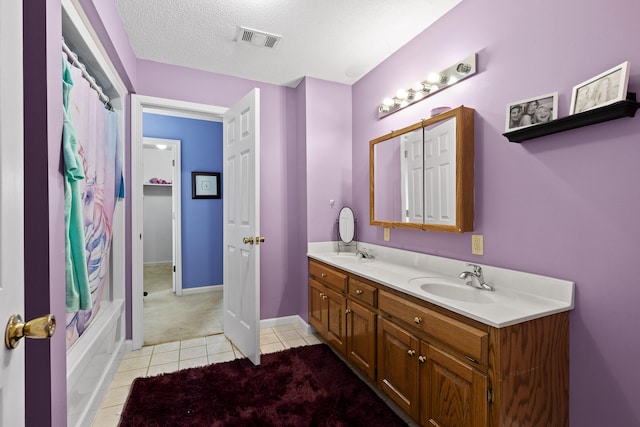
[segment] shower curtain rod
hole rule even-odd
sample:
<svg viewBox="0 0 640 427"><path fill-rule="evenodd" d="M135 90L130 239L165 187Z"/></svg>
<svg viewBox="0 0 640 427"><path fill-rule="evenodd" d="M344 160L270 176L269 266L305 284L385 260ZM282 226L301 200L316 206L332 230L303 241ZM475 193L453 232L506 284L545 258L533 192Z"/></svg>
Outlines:
<svg viewBox="0 0 640 427"><path fill-rule="evenodd" d="M80 62L77 54L70 49L65 42L64 38L62 38L62 50L67 56L69 63L75 67L80 69L84 78L90 83L90 87L97 91L99 98L104 104L107 109L113 111L113 107L110 103L110 98L104 93L102 88L96 83L96 79L92 76L88 72L85 65Z"/></svg>

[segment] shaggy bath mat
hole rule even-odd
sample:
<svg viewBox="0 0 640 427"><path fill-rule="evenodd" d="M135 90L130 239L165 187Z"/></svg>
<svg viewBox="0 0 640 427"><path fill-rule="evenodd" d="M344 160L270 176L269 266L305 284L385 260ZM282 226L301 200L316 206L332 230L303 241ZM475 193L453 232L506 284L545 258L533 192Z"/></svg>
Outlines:
<svg viewBox="0 0 640 427"><path fill-rule="evenodd" d="M318 426L407 426L400 418L323 343L260 356L262 365L255 366L245 358L148 378L138 378L134 381L122 414L120 427L139 426L275 426L281 427Z"/></svg>

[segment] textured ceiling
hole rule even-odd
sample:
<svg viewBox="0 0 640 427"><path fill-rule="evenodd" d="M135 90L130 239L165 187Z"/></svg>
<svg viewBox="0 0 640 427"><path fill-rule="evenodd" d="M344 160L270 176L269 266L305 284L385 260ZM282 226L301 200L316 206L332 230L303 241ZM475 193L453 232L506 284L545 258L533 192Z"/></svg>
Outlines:
<svg viewBox="0 0 640 427"><path fill-rule="evenodd" d="M307 76L351 85L462 0L115 0L135 54L140 58L285 86L295 86ZM280 43L273 49L240 44L233 41L238 25L282 36Z"/></svg>

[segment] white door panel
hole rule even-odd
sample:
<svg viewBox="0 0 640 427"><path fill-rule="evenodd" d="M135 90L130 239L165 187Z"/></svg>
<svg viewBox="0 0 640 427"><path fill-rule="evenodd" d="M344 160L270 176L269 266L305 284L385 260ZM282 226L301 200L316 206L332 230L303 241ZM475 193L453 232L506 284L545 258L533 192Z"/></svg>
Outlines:
<svg viewBox="0 0 640 427"><path fill-rule="evenodd" d="M424 151L425 222L431 224L455 225L456 213L455 198L449 197L450 189L456 189L456 176L455 172L456 156L456 119L450 119L431 129L425 128L424 133Z"/></svg>
<svg viewBox="0 0 640 427"><path fill-rule="evenodd" d="M224 187L223 196L226 200L224 212L224 289L223 298L225 335L256 365L260 363L259 337L260 307L260 247L257 239L260 235L259 210L259 158L259 133L260 129L259 100L259 89L255 89L224 114L223 146L224 165L223 178Z"/></svg>
<svg viewBox="0 0 640 427"><path fill-rule="evenodd" d="M24 316L24 222L23 117L22 28L22 0L1 0L0 5L0 211L0 321L4 337L5 326L11 315L16 314ZM3 338L0 351L0 426L23 426L25 422L25 346L22 342L13 350L6 349Z"/></svg>

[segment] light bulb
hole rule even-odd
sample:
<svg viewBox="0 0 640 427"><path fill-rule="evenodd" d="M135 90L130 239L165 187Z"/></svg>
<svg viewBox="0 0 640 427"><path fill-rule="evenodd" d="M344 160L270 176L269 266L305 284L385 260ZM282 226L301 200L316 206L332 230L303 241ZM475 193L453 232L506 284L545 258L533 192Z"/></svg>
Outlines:
<svg viewBox="0 0 640 427"><path fill-rule="evenodd" d="M441 81L441 75L438 73L430 73L427 78L427 80L428 82L433 84L438 83Z"/></svg>
<svg viewBox="0 0 640 427"><path fill-rule="evenodd" d="M399 89L396 94L396 97L400 99L406 99L408 95L407 91L403 89Z"/></svg>
<svg viewBox="0 0 640 427"><path fill-rule="evenodd" d="M383 104L386 106L393 106L395 103L393 99L388 97L383 100Z"/></svg>

